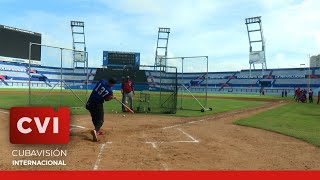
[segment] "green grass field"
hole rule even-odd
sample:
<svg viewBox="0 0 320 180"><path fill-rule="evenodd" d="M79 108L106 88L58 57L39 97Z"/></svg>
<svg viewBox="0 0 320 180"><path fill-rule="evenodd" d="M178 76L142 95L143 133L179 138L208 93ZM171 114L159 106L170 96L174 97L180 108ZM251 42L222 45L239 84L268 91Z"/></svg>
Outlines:
<svg viewBox="0 0 320 180"><path fill-rule="evenodd" d="M222 94L218 94L208 93L208 96L228 97L236 97L251 98L255 98L268 99L272 98L273 99L282 99L279 92L279 96L275 95L269 95L261 96L258 94ZM28 92L29 90L28 88L21 89L17 88L0 88L0 94L2 90L3 91L18 92ZM31 89L32 92L43 92L48 91L51 89L45 90L41 89L37 89L33 88L34 89ZM205 93L194 93L195 96L205 96ZM60 89L54 89L53 92L60 92ZM184 92L184 95L189 95L189 93L188 92ZM70 90L63 90L63 92L70 92ZM83 90L73 90L76 92L80 92ZM178 96L178 97L182 95L181 94L179 91ZM156 92L154 92L154 94L159 94Z"/></svg>
<svg viewBox="0 0 320 180"><path fill-rule="evenodd" d="M292 103L255 115L248 118L239 120L234 124L252 127L259 128L283 134L297 138L303 140L316 146L320 147L320 105L313 104Z"/></svg>
<svg viewBox="0 0 320 180"><path fill-rule="evenodd" d="M214 111L208 111L204 113L199 112L202 108L196 103L194 99L190 98L184 98L184 100L183 107L192 109L197 110L198 108L198 111L183 110L178 110L176 115L190 117L210 115L218 113L230 111L243 108L252 107L259 105L265 104L267 102L248 101L244 101L225 99L208 99L208 107L212 107Z"/></svg>
<svg viewBox="0 0 320 180"><path fill-rule="evenodd" d="M183 99L183 107L187 110L177 110L176 116L193 117L210 115L218 113L225 112L237 109L256 106L259 105L267 103L265 102L248 101L244 101L225 99L208 99L208 107L212 107L214 111L208 111L204 113L200 112L201 107L193 98L185 97ZM32 105L37 106L52 106L57 107L60 105L60 101L63 106L74 107L83 107L83 103L72 94L68 93L63 94L62 96L54 94L48 95L42 94L32 93ZM5 109L9 109L15 106L29 106L29 96L26 94L14 94L14 90L12 94L1 94L0 90L1 97L0 108ZM106 112L121 112L121 105L115 100L105 103L104 107ZM159 114L159 96L151 96L151 101L150 106L152 113L150 114ZM72 109L72 114L88 114L87 110L83 108ZM83 92L78 91L77 94L84 103L86 99ZM115 97L116 95L119 99L121 96L119 92L115 92ZM134 101L134 107L137 107L139 105L138 101ZM178 107L181 108L180 100L181 100L178 96ZM204 103L204 99L199 98L199 102L200 101ZM134 99L138 99L138 92ZM46 90L41 92L47 92Z"/></svg>
<svg viewBox="0 0 320 180"><path fill-rule="evenodd" d="M300 104L291 102L287 105L282 106L253 116L248 118L239 120L234 124L245 126L259 128L295 137L320 147L320 106L313 104ZM256 101L251 101L228 99L223 99L223 97L248 98L254 98L283 99L278 96L241 95L233 94L211 94L208 96L217 96L220 98L208 98L208 107L212 107L214 111L208 111L204 113L200 112L201 108L193 98L189 97L183 97L183 107L186 109L193 109L191 110L180 110L180 96L178 96L178 109L175 116L191 117L206 116L238 109L257 106L268 102ZM42 106L51 106L58 107L61 101L62 106L85 107L69 90L63 90L64 94L61 97L55 94L44 96L37 92L48 92L48 90L35 90L32 94L32 101L33 105ZM29 106L29 99L28 94L17 93L24 91L27 93L28 89L0 89L0 109L9 109L15 106ZM114 100L104 104L105 113L110 113L121 112L121 105ZM151 96L151 101L150 106L152 110L151 114L159 114L159 96ZM87 110L83 108L72 108L72 114L88 114ZM78 96L85 102L86 98L84 91L75 91ZM139 92L137 92L135 98L136 100L134 104L135 110L139 103L137 100L139 96ZM115 95L119 98L121 97L120 93L116 90ZM1 93L5 91L11 91L11 94ZM204 99L200 98L198 99L204 104ZM195 94L197 97L204 95L202 94ZM291 100L292 98L288 96L287 100Z"/></svg>
<svg viewBox="0 0 320 180"><path fill-rule="evenodd" d="M282 99L280 92L279 95L268 95L268 94L264 96L260 96L258 93L254 94L236 94L230 93L222 94L208 93L208 96L225 97L235 97L240 98L238 97L247 98L255 98L268 99L272 98L270 99ZM205 93L192 93L196 96L205 96ZM188 92L184 92L184 94L188 95ZM179 96L181 95L179 92Z"/></svg>

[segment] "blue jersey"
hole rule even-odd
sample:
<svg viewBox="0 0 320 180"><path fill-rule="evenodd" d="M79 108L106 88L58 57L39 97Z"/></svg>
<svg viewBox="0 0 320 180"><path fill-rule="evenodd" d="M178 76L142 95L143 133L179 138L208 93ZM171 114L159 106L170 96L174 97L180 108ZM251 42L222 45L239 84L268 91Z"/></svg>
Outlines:
<svg viewBox="0 0 320 180"><path fill-rule="evenodd" d="M88 101L90 102L99 103L103 104L105 100L109 97L113 95L112 89L105 80L100 80L96 85L93 90Z"/></svg>

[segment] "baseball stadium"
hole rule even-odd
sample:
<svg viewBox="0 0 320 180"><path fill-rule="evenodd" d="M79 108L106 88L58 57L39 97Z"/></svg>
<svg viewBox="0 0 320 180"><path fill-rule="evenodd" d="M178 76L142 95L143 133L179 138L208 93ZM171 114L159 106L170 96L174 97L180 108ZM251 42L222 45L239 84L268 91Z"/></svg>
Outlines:
<svg viewBox="0 0 320 180"><path fill-rule="evenodd" d="M205 55L173 57L169 56L170 40L175 38L172 28L160 27L153 32L157 38L155 50L154 64L146 64L139 58L144 55L139 52L115 51L106 50L101 53L101 67L89 67L90 54L87 50L86 43L91 35L85 33L85 22L79 21L70 22L73 49L42 43L42 32L35 32L0 24L0 112L1 154L9 154L0 158L0 170L29 170L33 169L66 170L250 170L314 170L320 168L320 63L319 56L310 56L310 65L297 68L284 67L272 69L267 67L266 46L262 26L262 16L245 18L242 27L247 29L249 44L245 44L248 48L249 68L236 71L212 72L209 67L211 56ZM9 144L9 108L26 106L54 107L56 111L61 107L69 107L71 111L70 143L66 145L27 145ZM86 107L91 93L95 91L96 85L101 79L107 80L111 78L118 80L113 89L113 96L118 98L104 103L104 123L101 129L106 133L99 136L99 142L94 142L90 133L94 128L90 114ZM66 166L13 166L11 152L15 150L33 149L68 150L68 154L65 160ZM133 99L122 100L124 96L123 87L124 79L129 79L132 83ZM52 65L43 64L43 59L50 61ZM259 36L252 36L252 33L259 33ZM18 157L22 160L29 157Z"/></svg>

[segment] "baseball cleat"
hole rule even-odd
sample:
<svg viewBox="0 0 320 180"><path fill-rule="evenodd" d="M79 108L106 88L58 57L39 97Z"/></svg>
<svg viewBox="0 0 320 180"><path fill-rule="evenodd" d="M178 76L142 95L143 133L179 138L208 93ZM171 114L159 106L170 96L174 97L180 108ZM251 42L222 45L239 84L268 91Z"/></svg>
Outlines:
<svg viewBox="0 0 320 180"><path fill-rule="evenodd" d="M93 141L96 142L98 142L98 136L96 130L92 130L91 133L93 137Z"/></svg>

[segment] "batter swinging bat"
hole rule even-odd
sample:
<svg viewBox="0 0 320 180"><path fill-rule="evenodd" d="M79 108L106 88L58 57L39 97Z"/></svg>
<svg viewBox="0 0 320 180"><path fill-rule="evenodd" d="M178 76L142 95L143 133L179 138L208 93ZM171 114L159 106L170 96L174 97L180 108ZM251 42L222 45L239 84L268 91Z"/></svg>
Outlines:
<svg viewBox="0 0 320 180"><path fill-rule="evenodd" d="M134 111L132 110L126 105L119 100L118 99L114 99L116 100L124 106L129 112L134 113Z"/></svg>

